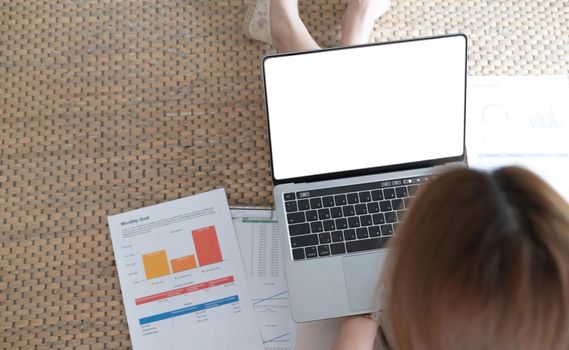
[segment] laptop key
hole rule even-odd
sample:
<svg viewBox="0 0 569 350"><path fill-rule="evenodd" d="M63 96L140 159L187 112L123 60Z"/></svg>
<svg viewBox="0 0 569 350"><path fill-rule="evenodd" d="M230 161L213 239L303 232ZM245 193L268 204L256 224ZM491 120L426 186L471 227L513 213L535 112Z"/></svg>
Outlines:
<svg viewBox="0 0 569 350"><path fill-rule="evenodd" d="M383 237L368 239L346 242L346 249L348 253L382 248L388 243L388 238Z"/></svg>
<svg viewBox="0 0 569 350"><path fill-rule="evenodd" d="M364 203L366 202L370 202L371 200L371 195L369 191L359 192L359 198L360 202Z"/></svg>
<svg viewBox="0 0 569 350"><path fill-rule="evenodd" d="M330 208L330 213L332 218L338 218L343 216L342 209L338 207L332 207L334 208Z"/></svg>
<svg viewBox="0 0 569 350"><path fill-rule="evenodd" d="M322 202L324 207L330 207L334 206L334 198L332 196L322 197Z"/></svg>
<svg viewBox="0 0 569 350"><path fill-rule="evenodd" d="M331 254L334 255L339 254L343 254L347 251L345 249L345 245L342 241L342 243L335 243L330 245Z"/></svg>
<svg viewBox="0 0 569 350"><path fill-rule="evenodd" d="M397 187L395 190L397 198L401 198L406 197L408 196L407 189L407 188L403 186L404 187Z"/></svg>
<svg viewBox="0 0 569 350"><path fill-rule="evenodd" d="M376 225L384 224L385 222L384 215L381 213L377 213L379 214L373 214L372 216L373 224Z"/></svg>
<svg viewBox="0 0 569 350"><path fill-rule="evenodd" d="M287 200L292 200L296 199L295 193L294 192L292 193L285 193L284 195L284 199Z"/></svg>
<svg viewBox="0 0 569 350"><path fill-rule="evenodd" d="M397 212L397 217L399 222L403 222L404 221L405 213L406 215L406 210L400 210L398 211Z"/></svg>
<svg viewBox="0 0 569 350"><path fill-rule="evenodd" d="M297 205L296 201L288 201L290 202L285 202L285 208L286 212L292 212L297 211Z"/></svg>
<svg viewBox="0 0 569 350"><path fill-rule="evenodd" d="M318 248L318 255L321 256L329 256L330 254L330 250L328 245L319 245Z"/></svg>
<svg viewBox="0 0 569 350"><path fill-rule="evenodd" d="M298 200L298 210L302 210L301 211L310 209L309 201L306 199L301 199L303 200Z"/></svg>
<svg viewBox="0 0 569 350"><path fill-rule="evenodd" d="M356 229L356 235L358 239L368 238L368 232L367 227L362 227L364 228L360 228Z"/></svg>
<svg viewBox="0 0 569 350"><path fill-rule="evenodd" d="M339 219L336 219L335 221L337 230L338 229L346 229L348 226L347 219L343 218Z"/></svg>
<svg viewBox="0 0 569 350"><path fill-rule="evenodd" d="M354 204L359 202L358 194L356 193L351 193L347 194L347 200L348 204Z"/></svg>
<svg viewBox="0 0 569 350"><path fill-rule="evenodd" d="M343 195L338 195L334 196L335 202L337 206L347 205L347 200L345 195L341 194Z"/></svg>
<svg viewBox="0 0 569 350"><path fill-rule="evenodd" d="M318 244L318 239L317 235L311 234L310 235L306 235L296 236L290 238L291 244L292 247L295 248L307 246L316 245Z"/></svg>
<svg viewBox="0 0 569 350"><path fill-rule="evenodd" d="M388 199L387 201L381 201L380 203L380 207L382 212L389 211L391 211L392 210L391 203Z"/></svg>
<svg viewBox="0 0 569 350"><path fill-rule="evenodd" d="M359 217L356 216L348 218L348 224L349 228L353 228L360 227L360 222Z"/></svg>
<svg viewBox="0 0 569 350"><path fill-rule="evenodd" d="M369 227L368 228L369 236L372 237L377 237L381 236L380 229L380 227L378 226L371 226Z"/></svg>
<svg viewBox="0 0 569 350"><path fill-rule="evenodd" d="M368 213L376 213L380 211L379 204L376 202L372 202L367 204L367 209Z"/></svg>
<svg viewBox="0 0 569 350"><path fill-rule="evenodd" d="M327 220L323 222L323 227L325 231L332 231L336 229L336 228L334 220Z"/></svg>
<svg viewBox="0 0 569 350"><path fill-rule="evenodd" d="M356 238L356 234L354 229L348 229L343 231L344 238L346 241L351 240L355 240Z"/></svg>
<svg viewBox="0 0 569 350"><path fill-rule="evenodd" d="M360 220L361 226L368 226L372 225L372 219L371 215L364 215L360 217Z"/></svg>
<svg viewBox="0 0 569 350"><path fill-rule="evenodd" d="M408 188L408 192L410 196L416 196L417 192L419 188L418 185L409 185Z"/></svg>
<svg viewBox="0 0 569 350"><path fill-rule="evenodd" d="M289 232L290 236L292 236L306 234L310 233L310 225L307 223L303 223L299 224L289 225Z"/></svg>
<svg viewBox="0 0 569 350"><path fill-rule="evenodd" d="M318 220L318 218L317 211L313 210L309 211L306 211L305 213L307 222L308 221L313 221Z"/></svg>
<svg viewBox="0 0 569 350"><path fill-rule="evenodd" d="M383 190L384 191L384 195L385 199L393 199L397 196L395 196L395 192L393 188L388 188Z"/></svg>
<svg viewBox="0 0 569 350"><path fill-rule="evenodd" d="M292 224L301 223L306 221L305 218L304 212L295 212L287 214L287 220L288 224Z"/></svg>
<svg viewBox="0 0 569 350"><path fill-rule="evenodd" d="M411 201L412 197L407 197L403 199L405 207L405 208L409 208L410 206Z"/></svg>
<svg viewBox="0 0 569 350"><path fill-rule="evenodd" d="M322 222L318 221L315 221L310 223L311 228L311 232L314 233L318 233L323 231L323 227Z"/></svg>
<svg viewBox="0 0 569 350"><path fill-rule="evenodd" d="M367 206L364 204L359 204L355 205L355 212L358 216L359 215L367 214Z"/></svg>
<svg viewBox="0 0 569 350"><path fill-rule="evenodd" d="M392 223L397 221L397 216L395 212L387 212L383 215L385 215L385 219L387 223Z"/></svg>
<svg viewBox="0 0 569 350"><path fill-rule="evenodd" d="M326 209L322 209L318 210L318 215L320 220L325 220L330 218L330 213L329 209L325 208Z"/></svg>
<svg viewBox="0 0 569 350"><path fill-rule="evenodd" d="M317 252L316 247L312 246L313 247L306 247L305 250L306 258L313 258L317 257Z"/></svg>
<svg viewBox="0 0 569 350"><path fill-rule="evenodd" d="M349 205L342 207L343 213L345 217L351 216L355 215L355 210L353 205Z"/></svg>
<svg viewBox="0 0 569 350"><path fill-rule="evenodd" d="M374 201L379 201L384 199L382 190L375 190L371 192L373 202Z"/></svg>
<svg viewBox="0 0 569 350"><path fill-rule="evenodd" d="M343 235L341 231L334 231L332 232L331 233L331 237L333 242L340 242L344 240L344 239Z"/></svg>
<svg viewBox="0 0 569 350"><path fill-rule="evenodd" d="M311 209L317 209L322 208L322 202L321 198L312 198L311 197L310 202Z"/></svg>
<svg viewBox="0 0 569 350"><path fill-rule="evenodd" d="M292 249L293 256L293 260L297 260L304 259L305 257L304 249L302 248Z"/></svg>
<svg viewBox="0 0 569 350"><path fill-rule="evenodd" d="M330 232L319 233L319 240L320 244L326 244L331 242L331 237Z"/></svg>
<svg viewBox="0 0 569 350"><path fill-rule="evenodd" d="M390 224L384 224L386 225L381 225L381 230L382 236L388 236L393 235L393 226Z"/></svg>
<svg viewBox="0 0 569 350"><path fill-rule="evenodd" d="M396 199L392 200L392 209L395 210L400 210L404 208L403 200L401 199Z"/></svg>

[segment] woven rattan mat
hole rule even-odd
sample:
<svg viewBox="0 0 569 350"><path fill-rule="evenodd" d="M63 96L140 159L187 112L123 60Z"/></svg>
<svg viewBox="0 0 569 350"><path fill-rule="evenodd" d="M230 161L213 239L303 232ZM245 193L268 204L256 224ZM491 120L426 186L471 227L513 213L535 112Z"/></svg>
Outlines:
<svg viewBox="0 0 569 350"><path fill-rule="evenodd" d="M0 146L0 346L4 348L123 348L131 346L106 221L108 215L224 186L232 204L271 204L271 186L259 64L261 55L272 51L268 46L246 40L240 32L244 0L67 0L59 1L37 0L20 1L0 0ZM469 62L470 74L559 74L568 72L569 24L569 0L451 1L393 1L392 10L377 22L372 41L457 32L469 33L471 42ZM339 0L301 1L301 13L319 43L331 47L339 37L341 17L345 5Z"/></svg>

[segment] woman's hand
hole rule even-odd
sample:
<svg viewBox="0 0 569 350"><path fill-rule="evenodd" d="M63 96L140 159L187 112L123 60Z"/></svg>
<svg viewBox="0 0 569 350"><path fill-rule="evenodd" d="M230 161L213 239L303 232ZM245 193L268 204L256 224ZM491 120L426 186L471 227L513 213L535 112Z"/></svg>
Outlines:
<svg viewBox="0 0 569 350"><path fill-rule="evenodd" d="M378 326L377 322L367 315L358 315L345 317L332 347L332 350L370 350L372 349Z"/></svg>

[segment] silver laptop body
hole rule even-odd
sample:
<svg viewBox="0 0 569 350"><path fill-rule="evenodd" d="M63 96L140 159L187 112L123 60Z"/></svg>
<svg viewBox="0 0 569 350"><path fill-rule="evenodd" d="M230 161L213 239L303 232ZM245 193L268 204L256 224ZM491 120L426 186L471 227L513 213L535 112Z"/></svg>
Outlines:
<svg viewBox="0 0 569 350"><path fill-rule="evenodd" d="M376 311L382 307L379 282L388 240L394 234L418 188L431 177L453 166L465 166L466 55L467 49L467 36L458 34L445 36L266 56L263 60L263 73L268 121L275 203L281 238L284 263L293 318L297 323Z"/></svg>

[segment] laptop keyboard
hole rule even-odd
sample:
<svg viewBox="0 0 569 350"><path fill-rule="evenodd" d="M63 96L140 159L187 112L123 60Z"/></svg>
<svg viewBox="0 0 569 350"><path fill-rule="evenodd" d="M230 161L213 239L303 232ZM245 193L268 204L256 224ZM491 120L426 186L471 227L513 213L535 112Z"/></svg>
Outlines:
<svg viewBox="0 0 569 350"><path fill-rule="evenodd" d="M394 233L397 227L403 220L410 203L422 184L429 180L432 176L407 178L298 192L284 193L284 199L288 230L294 260L299 260L359 252L384 247L389 239Z"/></svg>

